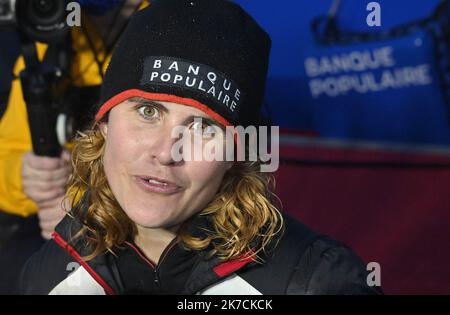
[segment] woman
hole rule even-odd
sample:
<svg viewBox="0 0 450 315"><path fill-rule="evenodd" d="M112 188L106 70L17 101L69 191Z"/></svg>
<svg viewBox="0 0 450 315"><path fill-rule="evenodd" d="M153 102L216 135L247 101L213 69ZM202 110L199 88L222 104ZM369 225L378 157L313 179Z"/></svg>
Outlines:
<svg viewBox="0 0 450 315"><path fill-rule="evenodd" d="M281 214L270 191L270 176L260 171L260 163L252 161L231 161L227 159L191 158L196 149L202 150L207 146L226 153L227 126L257 126L268 66L270 38L238 5L222 0L165 0L152 2L151 6L135 14L114 53L104 81L101 104L96 113L94 126L78 136L72 157L74 170L67 195L76 201L69 213L58 226L52 240L28 262L22 276L21 289L23 293L58 294L132 294L366 294L379 293L379 289L367 287L365 267L358 257L342 244L318 235L299 223ZM231 141L236 146L245 142L239 135ZM173 132L181 127L182 137Z"/></svg>

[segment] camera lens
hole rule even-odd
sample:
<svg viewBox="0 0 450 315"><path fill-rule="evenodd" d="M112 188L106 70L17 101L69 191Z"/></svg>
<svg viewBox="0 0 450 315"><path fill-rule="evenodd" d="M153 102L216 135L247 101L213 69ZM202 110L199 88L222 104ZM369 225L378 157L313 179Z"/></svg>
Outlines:
<svg viewBox="0 0 450 315"><path fill-rule="evenodd" d="M33 0L32 4L32 8L36 15L43 19L46 18L50 17L55 14L55 13L58 9L57 1L51 0Z"/></svg>
<svg viewBox="0 0 450 315"><path fill-rule="evenodd" d="M64 1L58 0L30 0L28 6L28 14L29 18L37 24L49 25L56 22L61 19L61 17L64 13L65 9L64 5Z"/></svg>
<svg viewBox="0 0 450 315"><path fill-rule="evenodd" d="M20 2L24 7L23 16L23 20L32 25L47 27L56 23L60 23L65 14L65 7L64 1L58 0L28 0L25 2Z"/></svg>
<svg viewBox="0 0 450 315"><path fill-rule="evenodd" d="M25 33L29 37L39 41L47 42L65 34L68 29L66 22L67 13L66 10L66 6L69 0L17 0L18 6L17 14L21 31Z"/></svg>

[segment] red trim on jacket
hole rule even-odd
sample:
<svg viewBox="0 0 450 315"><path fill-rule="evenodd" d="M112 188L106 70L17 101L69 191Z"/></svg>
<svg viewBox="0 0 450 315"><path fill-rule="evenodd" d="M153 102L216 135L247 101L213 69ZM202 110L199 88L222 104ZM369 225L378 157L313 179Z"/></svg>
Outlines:
<svg viewBox="0 0 450 315"><path fill-rule="evenodd" d="M214 273L220 277L221 278L222 278L240 269L249 263L255 261L255 256L249 256L249 254L244 254L239 258L232 260L224 262L213 268Z"/></svg>
<svg viewBox="0 0 450 315"><path fill-rule="evenodd" d="M81 257L78 252L63 239L57 232L52 232L52 236L55 242L60 246L70 255L80 263L83 268L93 277L96 282L100 284L108 295L115 295L115 293L111 287L88 265Z"/></svg>
<svg viewBox="0 0 450 315"><path fill-rule="evenodd" d="M132 248L148 265L150 265L151 268L154 269L156 268L156 264L152 262L152 261L142 254L140 250L139 250L131 243L127 241L125 241L125 245L126 244Z"/></svg>
<svg viewBox="0 0 450 315"><path fill-rule="evenodd" d="M146 92L141 90L135 89L129 89L131 90L126 90L116 95L103 104L98 111L95 117L95 119L97 122L110 110L115 106L125 101L130 98L135 97L141 97L147 99L158 101L163 101L172 102L180 104L197 108L204 112L210 116L218 122L225 126L231 126L230 122L214 111L207 106L193 99L181 97L169 94L160 93L156 93Z"/></svg>

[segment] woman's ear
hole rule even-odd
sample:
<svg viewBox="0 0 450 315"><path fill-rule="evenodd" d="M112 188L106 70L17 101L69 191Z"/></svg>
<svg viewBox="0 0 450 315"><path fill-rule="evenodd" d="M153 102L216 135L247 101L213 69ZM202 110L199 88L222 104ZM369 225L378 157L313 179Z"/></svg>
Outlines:
<svg viewBox="0 0 450 315"><path fill-rule="evenodd" d="M102 122L101 124L100 122L99 129L103 137L106 139L108 128L108 126L106 122Z"/></svg>

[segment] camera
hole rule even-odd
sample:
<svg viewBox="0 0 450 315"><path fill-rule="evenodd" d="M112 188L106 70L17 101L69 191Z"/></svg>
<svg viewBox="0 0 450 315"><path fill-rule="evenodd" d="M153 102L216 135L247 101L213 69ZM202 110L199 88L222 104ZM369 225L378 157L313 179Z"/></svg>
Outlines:
<svg viewBox="0 0 450 315"><path fill-rule="evenodd" d="M66 8L69 0L0 0L0 28L17 28L21 34L26 36L29 40L43 42L47 43L58 40L68 32L69 28L66 22L67 14Z"/></svg>
<svg viewBox="0 0 450 315"><path fill-rule="evenodd" d="M62 143L56 129L57 119L63 108L58 102L65 97L72 88L68 74L72 52L70 28L67 23L68 10L66 10L69 0L0 0L0 30L11 30L17 32L20 39L25 65L19 76L21 81L23 97L27 107L28 119L32 138L33 150L37 155L48 156L59 156ZM35 41L48 44L43 60L39 60ZM63 127L68 130L71 124L68 118L66 123ZM60 124L59 133L66 134Z"/></svg>

